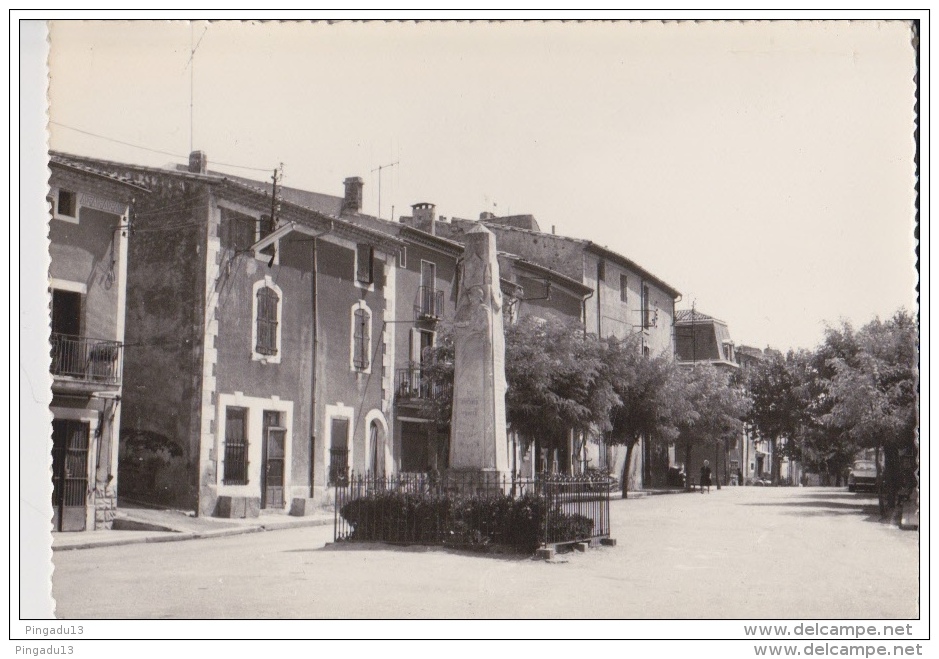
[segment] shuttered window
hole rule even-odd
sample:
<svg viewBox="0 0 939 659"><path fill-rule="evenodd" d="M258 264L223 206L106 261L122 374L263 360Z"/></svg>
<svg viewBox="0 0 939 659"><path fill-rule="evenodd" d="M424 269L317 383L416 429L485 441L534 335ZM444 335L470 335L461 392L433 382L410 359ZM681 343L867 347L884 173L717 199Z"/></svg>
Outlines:
<svg viewBox="0 0 939 659"><path fill-rule="evenodd" d="M373 282L373 260L374 255L372 247L366 244L358 244L356 254L356 281L360 283L369 284Z"/></svg>
<svg viewBox="0 0 939 659"><path fill-rule="evenodd" d="M256 352L263 355L276 355L278 351L277 338L279 297L275 291L265 286L259 289L257 293L257 313Z"/></svg>
<svg viewBox="0 0 939 659"><path fill-rule="evenodd" d="M353 363L355 368L359 370L365 370L369 368L370 325L370 315L366 309L355 309L354 315L353 344L354 348Z"/></svg>

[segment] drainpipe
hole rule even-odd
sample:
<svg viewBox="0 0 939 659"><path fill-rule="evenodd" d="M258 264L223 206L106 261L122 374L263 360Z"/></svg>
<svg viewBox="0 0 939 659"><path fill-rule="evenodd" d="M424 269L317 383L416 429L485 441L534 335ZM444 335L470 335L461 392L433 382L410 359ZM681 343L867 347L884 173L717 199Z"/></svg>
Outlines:
<svg viewBox="0 0 939 659"><path fill-rule="evenodd" d="M583 297L582 302L582 314L583 334L585 338L587 335L587 324L586 311L587 301L594 295L594 291L591 290L590 293Z"/></svg>
<svg viewBox="0 0 939 659"><path fill-rule="evenodd" d="M334 225L330 220L329 228L325 231L313 236L312 245L311 303L312 352L311 367L311 399L310 422L310 452L309 456L310 498L314 498L316 443L316 413L317 379L318 333L317 329L318 317L317 309L318 295L318 258L317 243L319 238L333 231Z"/></svg>

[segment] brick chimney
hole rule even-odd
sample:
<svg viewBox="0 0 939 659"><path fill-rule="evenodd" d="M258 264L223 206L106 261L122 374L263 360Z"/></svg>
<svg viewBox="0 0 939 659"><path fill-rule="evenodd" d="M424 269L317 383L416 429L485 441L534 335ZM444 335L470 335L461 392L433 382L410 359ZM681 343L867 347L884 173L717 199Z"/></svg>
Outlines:
<svg viewBox="0 0 939 659"><path fill-rule="evenodd" d="M357 213L362 209L363 203L363 179L360 177L349 177L344 180L345 191L341 211L342 214L351 213Z"/></svg>
<svg viewBox="0 0 939 659"><path fill-rule="evenodd" d="M422 202L412 205L413 226L418 229L429 233L433 235L436 233L435 228L436 213L434 203Z"/></svg>
<svg viewBox="0 0 939 659"><path fill-rule="evenodd" d="M190 173L203 174L207 174L207 157L204 151L192 151L189 156L189 161L188 170Z"/></svg>

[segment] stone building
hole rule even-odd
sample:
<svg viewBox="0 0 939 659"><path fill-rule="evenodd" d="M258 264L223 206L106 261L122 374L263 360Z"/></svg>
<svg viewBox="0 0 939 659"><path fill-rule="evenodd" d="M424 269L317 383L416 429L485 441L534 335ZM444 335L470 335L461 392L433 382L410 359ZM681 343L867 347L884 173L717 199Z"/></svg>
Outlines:
<svg viewBox="0 0 939 659"><path fill-rule="evenodd" d="M49 273L52 395L52 430L53 530L58 531L78 531L110 528L114 516L118 481L118 439L121 423L125 345L125 314L127 287L128 219L136 201L145 204L149 194L147 186L90 165L54 155L50 159Z"/></svg>
<svg viewBox="0 0 939 659"><path fill-rule="evenodd" d="M137 203L130 219L127 297L127 337L121 442L122 496L143 503L197 510L200 515L247 516L263 508L281 508L296 499L322 498L329 484L343 478L350 468L363 471L390 455L388 415L393 397L390 338L383 327L395 317L394 275L400 240L301 204L285 195L272 198L272 185L208 172L205 153L193 152L188 169L164 169L61 155L57 157L80 166L91 166L147 186L152 194ZM361 180L348 181L345 200L351 207L361 202Z"/></svg>
<svg viewBox="0 0 939 659"><path fill-rule="evenodd" d="M640 348L646 356L664 355L671 359L674 351L672 328L678 291L627 257L591 241L543 232L532 215L497 217L490 213L482 213L478 221L495 234L500 251L516 255L525 261L550 269L576 283L587 291L580 301L579 316L586 330L600 337L638 335ZM626 455L625 447L606 447L602 437L592 437L590 441L571 435L569 450L570 454L565 461L573 471L575 463L622 474ZM628 472L630 489L664 484L669 466L667 453L643 440L634 452ZM477 221L454 218L437 224L437 233L456 239Z"/></svg>

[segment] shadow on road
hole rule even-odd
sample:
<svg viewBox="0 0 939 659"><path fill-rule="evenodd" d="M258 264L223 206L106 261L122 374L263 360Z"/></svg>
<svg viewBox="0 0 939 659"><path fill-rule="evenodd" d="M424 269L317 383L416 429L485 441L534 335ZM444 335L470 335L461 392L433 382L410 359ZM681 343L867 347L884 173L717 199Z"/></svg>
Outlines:
<svg viewBox="0 0 939 659"><path fill-rule="evenodd" d="M860 497L854 493L834 492L830 494L821 495L817 493L800 493L790 499L760 502L750 502L740 504L746 506L784 508L791 509L786 514L818 517L822 516L853 515L863 516L864 521L883 523L891 523L890 517L882 518L880 514L877 499L869 497Z"/></svg>
<svg viewBox="0 0 939 659"><path fill-rule="evenodd" d="M379 542L333 542L317 548L285 550L285 553L332 552L347 552L389 551L399 553L417 553L442 552L451 555L515 562L526 562L532 560L532 555L517 553L496 548L473 550L435 545L410 545Z"/></svg>

